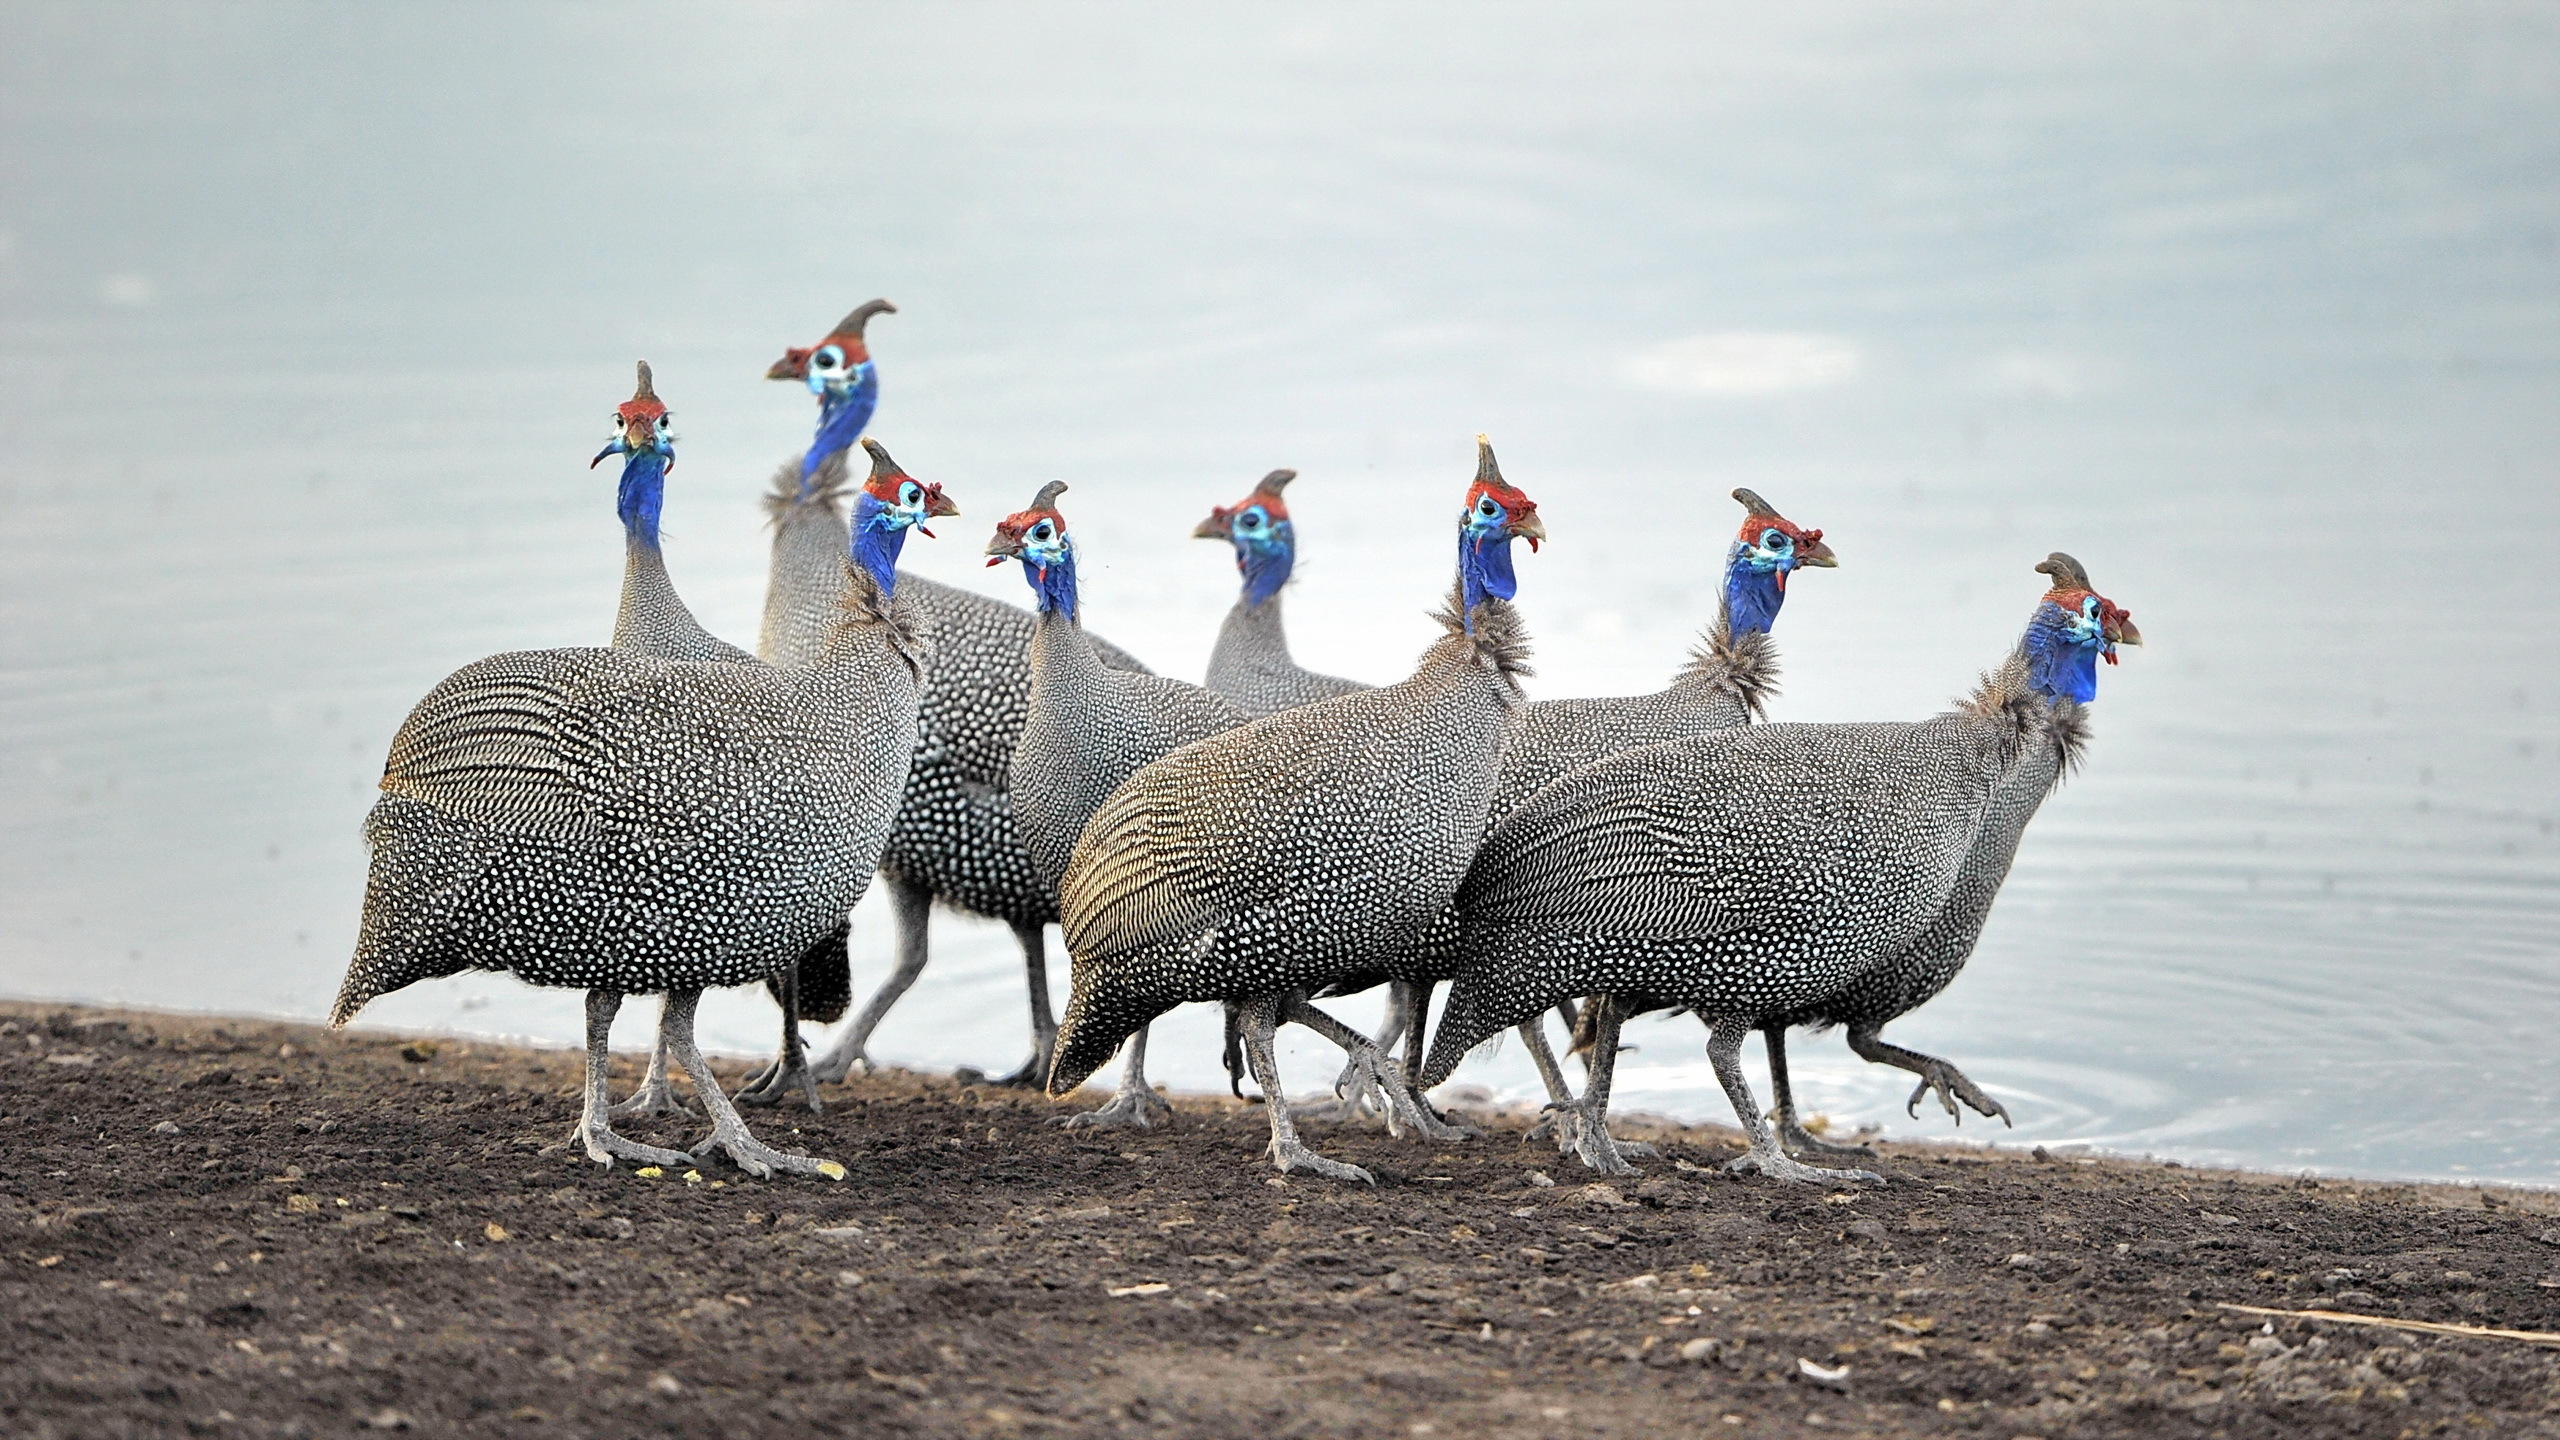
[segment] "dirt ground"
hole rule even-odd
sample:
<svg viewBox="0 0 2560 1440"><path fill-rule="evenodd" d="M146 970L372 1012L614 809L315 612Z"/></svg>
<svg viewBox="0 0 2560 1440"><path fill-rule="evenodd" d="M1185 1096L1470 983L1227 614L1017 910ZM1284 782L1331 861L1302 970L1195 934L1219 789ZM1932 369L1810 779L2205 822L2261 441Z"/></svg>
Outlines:
<svg viewBox="0 0 2560 1440"><path fill-rule="evenodd" d="M1312 1141L1379 1173L1376 1190L1271 1174L1258 1107L1186 1099L1171 1129L1135 1136L1062 1131L1044 1099L932 1077L884 1074L832 1092L824 1117L759 1115L765 1138L842 1161L848 1181L753 1182L720 1165L653 1178L594 1166L567 1144L579 1067L575 1054L198 1018L0 1004L0 1432L15 1436L444 1434L998 1436L1978 1435L1987 1437L2560 1435L2560 1351L2240 1314L2223 1302L2539 1330L2560 1328L2560 1195L2250 1176L2161 1165L1887 1145L1888 1187L1836 1194L1721 1174L1736 1137L1713 1129L1627 1127L1664 1147L1639 1181L1593 1185L1507 1115L1480 1141L1436 1147L1388 1138L1369 1123L1308 1127ZM694 1130L671 1123L638 1132L677 1145Z"/></svg>

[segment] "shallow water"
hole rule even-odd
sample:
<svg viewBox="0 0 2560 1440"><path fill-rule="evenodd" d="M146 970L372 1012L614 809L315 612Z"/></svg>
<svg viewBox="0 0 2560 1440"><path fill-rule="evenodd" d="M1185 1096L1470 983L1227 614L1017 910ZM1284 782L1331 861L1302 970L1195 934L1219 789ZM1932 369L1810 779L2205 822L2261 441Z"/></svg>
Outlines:
<svg viewBox="0 0 2560 1440"><path fill-rule="evenodd" d="M1843 568L1803 577L1781 624L1788 719L1907 718L1940 706L2010 644L2051 548L2077 554L2151 641L2106 674L2089 765L2044 808L1968 973L1891 1036L1957 1059L2019 1117L1997 1136L2295 1169L2560 1182L2560 1108L2542 1029L2560 995L2560 665L2553 660L2560 20L2536 10L2132 7L2064 25L2004 9L1848 7L1799 18L1665 11L866 12L763 8L391 14L320 8L15 11L0 88L0 993L307 1016L324 1012L351 941L363 865L354 830L406 705L451 667L492 650L604 640L619 572L608 477L583 470L637 354L651 358L685 436L666 520L676 580L715 631L751 639L763 581L758 488L806 431L806 397L758 378L772 355L880 293L881 437L968 513L908 553L919 571L1013 596L1020 582L973 560L982 528L1051 477L1070 480L1092 624L1171 673L1197 676L1234 582L1222 553L1182 538L1199 515L1286 463L1305 557L1288 613L1303 660L1375 681L1400 675L1425 642L1475 430L1489 431L1556 538L1521 567L1544 696L1656 686L1704 620L1736 483L1829 533ZM885 1059L1009 1068L1023 1044L1017 959L999 926L940 918L935 966L878 1036ZM467 976L378 1003L367 1022L574 1039L575 997ZM1830 1038L1797 1038L1799 1085L1835 1119L1937 1135L1949 1124ZM1723 1112L1690 1020L1631 1026L1625 1103L1709 1119ZM1160 1080L1217 1085L1212 1016L1184 1014L1154 1049ZM705 1008L706 1039L742 1052L768 1043L770 1007L745 993ZM886 915L857 917L858 985L886 971ZM1531 1094L1516 1046L1459 1078ZM1330 1077L1322 1047L1297 1047L1293 1088Z"/></svg>

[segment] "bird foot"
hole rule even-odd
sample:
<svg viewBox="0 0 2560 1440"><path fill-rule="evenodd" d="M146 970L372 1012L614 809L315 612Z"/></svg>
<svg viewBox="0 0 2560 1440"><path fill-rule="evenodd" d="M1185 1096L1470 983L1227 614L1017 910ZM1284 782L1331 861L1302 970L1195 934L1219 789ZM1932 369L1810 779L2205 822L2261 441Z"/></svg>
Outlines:
<svg viewBox="0 0 2560 1440"><path fill-rule="evenodd" d="M644 1144L623 1137L604 1124L589 1125L583 1122L573 1128L572 1139L581 1145L588 1157L609 1168L618 1157L644 1165L693 1165L694 1157L688 1153Z"/></svg>
<svg viewBox="0 0 2560 1440"><path fill-rule="evenodd" d="M859 1045L832 1050L811 1062L808 1067L816 1083L839 1084L846 1082L857 1064L865 1075L876 1073L880 1066Z"/></svg>
<svg viewBox="0 0 2560 1440"><path fill-rule="evenodd" d="M1481 1138L1482 1131L1446 1120L1406 1082L1400 1061L1372 1047L1355 1048L1344 1073L1354 1088L1345 1103L1373 1103L1385 1117L1390 1135L1401 1136L1409 1129L1431 1140L1451 1141Z"/></svg>
<svg viewBox="0 0 2560 1440"><path fill-rule="evenodd" d="M1053 1122L1067 1129L1149 1129L1161 1124L1169 1124L1172 1113L1171 1104L1150 1086L1121 1088L1109 1102L1095 1110L1060 1117Z"/></svg>
<svg viewBox="0 0 2560 1440"><path fill-rule="evenodd" d="M1875 1160L1881 1157L1877 1151L1863 1144L1844 1144L1819 1137L1790 1122L1779 1129L1779 1139L1784 1149L1791 1154L1841 1160Z"/></svg>
<svg viewBox="0 0 2560 1440"><path fill-rule="evenodd" d="M649 1076L629 1098L608 1108L605 1114L612 1119L647 1119L668 1116L692 1117L695 1113L678 1098L664 1073L659 1072Z"/></svg>
<svg viewBox="0 0 2560 1440"><path fill-rule="evenodd" d="M755 1139L742 1125L727 1125L716 1122L713 1133L693 1147L696 1156L706 1156L714 1152L723 1152L744 1173L759 1179L768 1178L777 1171L788 1174L823 1175L831 1179L842 1180L846 1173L841 1165L811 1157L776 1150Z"/></svg>
<svg viewBox="0 0 2560 1440"><path fill-rule="evenodd" d="M1615 1140L1615 1147L1622 1157L1632 1160L1660 1160L1663 1156L1658 1146L1650 1142L1627 1140Z"/></svg>
<svg viewBox="0 0 2560 1440"><path fill-rule="evenodd" d="M1758 1146L1725 1166L1726 1172L1740 1174L1755 1171L1773 1178L1792 1182L1841 1187L1862 1183L1885 1184L1884 1177L1874 1172L1854 1169L1837 1169L1811 1166L1790 1158L1778 1149L1773 1139L1764 1149Z"/></svg>
<svg viewBox="0 0 2560 1440"><path fill-rule="evenodd" d="M812 1114L824 1113L812 1067L804 1061L788 1068L778 1056L749 1077L732 1097L738 1104L768 1107L786 1103L795 1093L804 1098Z"/></svg>
<svg viewBox="0 0 2560 1440"><path fill-rule="evenodd" d="M1588 1168L1603 1175L1624 1176L1636 1173L1625 1157L1626 1147L1620 1146L1608 1132L1604 1116L1594 1115L1587 1100L1566 1103L1550 1103L1549 1110L1560 1153L1574 1155Z"/></svg>
<svg viewBox="0 0 2560 1440"><path fill-rule="evenodd" d="M1962 1113L1957 1104L1958 1099L1983 1116L2001 1119L2005 1127L2015 1128L2006 1107L1982 1091L1952 1063L1930 1056L1920 1073L1922 1078L1907 1102L1907 1114L1916 1119L1918 1103L1933 1090L1948 1115L1961 1124Z"/></svg>
<svg viewBox="0 0 2560 1440"><path fill-rule="evenodd" d="M1298 1170L1305 1170L1328 1179L1363 1182L1375 1187L1375 1177L1362 1167L1329 1159L1309 1150L1293 1139L1283 1141L1275 1138L1267 1151L1272 1157L1278 1170L1284 1174Z"/></svg>

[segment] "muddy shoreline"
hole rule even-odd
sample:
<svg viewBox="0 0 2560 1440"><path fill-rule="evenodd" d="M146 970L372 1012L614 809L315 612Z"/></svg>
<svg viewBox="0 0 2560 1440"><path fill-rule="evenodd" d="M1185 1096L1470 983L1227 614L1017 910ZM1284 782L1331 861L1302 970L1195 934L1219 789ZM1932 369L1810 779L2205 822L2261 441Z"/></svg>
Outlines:
<svg viewBox="0 0 2560 1440"><path fill-rule="evenodd" d="M1888 1186L1839 1196L1720 1172L1738 1137L1710 1127L1638 1130L1665 1152L1634 1181L1593 1186L1512 1116L1489 1116L1483 1141L1420 1146L1361 1124L1308 1126L1310 1142L1378 1173L1376 1190L1271 1175L1256 1106L1185 1098L1169 1131L1099 1136L1047 1124L1065 1108L1023 1093L898 1072L831 1089L826 1115L751 1116L766 1139L843 1162L848 1181L753 1182L718 1164L656 1178L597 1168L566 1145L579 1069L575 1054L237 1020L0 1003L0 1306L12 1333L0 1362L0 1432L21 1436L438 1434L1003 1436L1980 1435L1996 1437L2560 1435L2560 1350L2235 1312L2227 1304L2560 1331L2560 1195L2321 1180L1886 1143ZM681 1145L694 1121L632 1128Z"/></svg>

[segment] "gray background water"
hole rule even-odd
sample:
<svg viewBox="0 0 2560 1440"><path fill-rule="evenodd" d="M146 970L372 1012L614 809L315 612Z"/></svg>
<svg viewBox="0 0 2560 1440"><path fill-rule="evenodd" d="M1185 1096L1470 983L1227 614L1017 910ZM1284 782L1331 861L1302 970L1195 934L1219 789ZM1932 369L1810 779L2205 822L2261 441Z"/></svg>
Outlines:
<svg viewBox="0 0 2560 1440"><path fill-rule="evenodd" d="M652 359L686 437L667 514L677 581L715 630L751 639L761 590L760 483L806 434L806 395L758 378L772 355L881 293L879 434L968 513L909 554L923 573L1016 595L1015 576L976 568L982 528L1051 477L1071 480L1093 624L1170 672L1196 676L1234 583L1224 555L1183 537L1201 513L1287 463L1306 558L1288 604L1303 659L1375 681L1400 675L1426 640L1473 432L1488 430L1555 534L1522 568L1544 696L1656 686L1708 613L1736 483L1831 533L1843 568L1804 576L1782 623L1788 719L1911 717L1938 707L2010 644L2053 547L2077 553L2152 640L2105 676L2090 765L2044 809L1971 970L1895 1036L1960 1059L2040 1139L2287 1168L2560 1181L2550 1044L2560 895L2560 669L2552 658L2560 286L2560 15L2544 7L2218 7L1434 8L5 6L0 115L0 993L317 1017L348 951L363 869L355 828L406 704L451 667L492 650L604 640L620 565L608 475L584 470L637 354ZM1001 929L942 919L935 967L878 1037L890 1059L1009 1067L1023 1044L1015 961ZM377 1004L368 1023L573 1038L575 997L469 976ZM1639 1025L1619 1093L1631 1106L1718 1117L1693 1021ZM1813 1103L1906 1134L1902 1077L1801 1039ZM1185 1016L1157 1048L1162 1079L1217 1084L1209 1017ZM715 1045L762 1047L770 1009L746 995L706 1012ZM859 984L886 969L877 903L858 917ZM1528 1093L1517 1048L1462 1076ZM1315 1089L1333 1067L1302 1045L1290 1079Z"/></svg>

